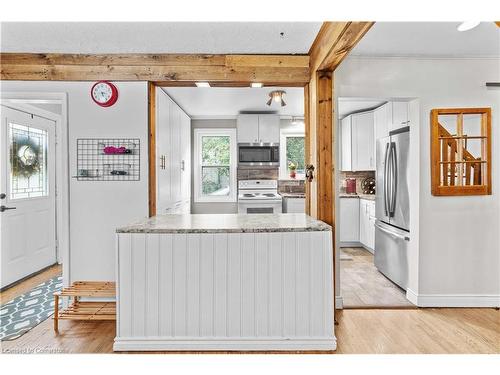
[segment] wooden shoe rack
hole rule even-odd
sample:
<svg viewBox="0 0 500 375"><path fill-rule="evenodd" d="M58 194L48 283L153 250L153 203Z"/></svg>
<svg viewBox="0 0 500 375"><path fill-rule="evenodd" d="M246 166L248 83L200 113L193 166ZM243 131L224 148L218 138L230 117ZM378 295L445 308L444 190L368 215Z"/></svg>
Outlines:
<svg viewBox="0 0 500 375"><path fill-rule="evenodd" d="M75 281L71 286L63 288L60 292L54 293L54 330L58 332L58 321L63 319L68 320L116 320L116 302L108 299L115 299L116 295L116 286L115 282L101 281ZM72 302L65 308L59 311L59 301L60 297L65 297L72 298ZM92 298L104 298L109 301L88 301ZM86 298L85 302L80 300L81 297Z"/></svg>

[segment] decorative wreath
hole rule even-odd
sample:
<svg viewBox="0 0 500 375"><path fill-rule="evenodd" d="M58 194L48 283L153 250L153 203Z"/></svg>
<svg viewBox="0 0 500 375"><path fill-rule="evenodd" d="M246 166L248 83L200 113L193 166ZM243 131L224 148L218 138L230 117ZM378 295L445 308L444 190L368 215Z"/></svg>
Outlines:
<svg viewBox="0 0 500 375"><path fill-rule="evenodd" d="M13 142L10 150L12 163L11 164L11 171L13 176L20 177L24 177L28 178L33 175L39 173L40 169L40 146L30 138L16 139L16 142Z"/></svg>

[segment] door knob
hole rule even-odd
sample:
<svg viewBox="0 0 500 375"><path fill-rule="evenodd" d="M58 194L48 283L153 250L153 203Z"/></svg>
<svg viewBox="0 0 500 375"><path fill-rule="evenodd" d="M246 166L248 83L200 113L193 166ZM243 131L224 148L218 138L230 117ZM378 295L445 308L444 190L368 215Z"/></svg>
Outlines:
<svg viewBox="0 0 500 375"><path fill-rule="evenodd" d="M6 198L6 194L4 193L0 193L0 199L5 199Z"/></svg>
<svg viewBox="0 0 500 375"><path fill-rule="evenodd" d="M5 212L3 211L9 210L16 209L16 207L7 207L3 205L1 205L0 208L0 212Z"/></svg>

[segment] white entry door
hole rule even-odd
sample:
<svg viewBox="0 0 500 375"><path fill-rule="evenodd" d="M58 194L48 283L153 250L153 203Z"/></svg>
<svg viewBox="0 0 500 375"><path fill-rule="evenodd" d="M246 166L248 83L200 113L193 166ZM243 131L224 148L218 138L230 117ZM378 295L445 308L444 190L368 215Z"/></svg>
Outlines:
<svg viewBox="0 0 500 375"><path fill-rule="evenodd" d="M56 262L55 189L55 125L54 121L1 105L0 171L0 216L1 288Z"/></svg>

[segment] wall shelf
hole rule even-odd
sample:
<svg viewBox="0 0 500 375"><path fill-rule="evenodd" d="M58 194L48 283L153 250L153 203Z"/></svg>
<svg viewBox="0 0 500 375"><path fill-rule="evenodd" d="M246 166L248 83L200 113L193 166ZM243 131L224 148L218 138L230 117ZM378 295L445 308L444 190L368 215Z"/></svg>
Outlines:
<svg viewBox="0 0 500 375"><path fill-rule="evenodd" d="M140 181L140 139L109 138L109 139L82 138L77 140L77 174L73 177L80 181ZM104 149L108 147L123 150L125 152L105 153Z"/></svg>

